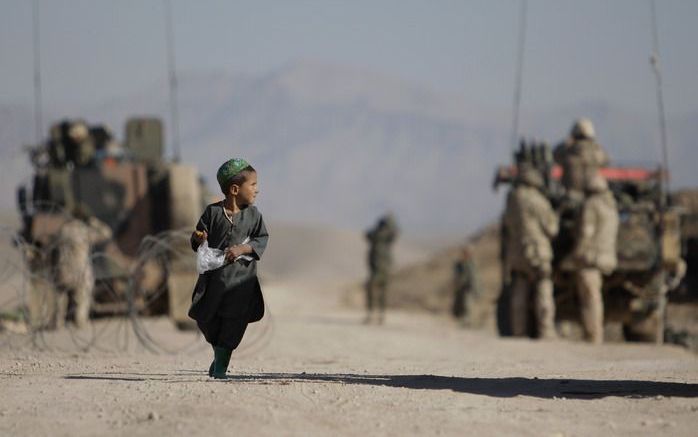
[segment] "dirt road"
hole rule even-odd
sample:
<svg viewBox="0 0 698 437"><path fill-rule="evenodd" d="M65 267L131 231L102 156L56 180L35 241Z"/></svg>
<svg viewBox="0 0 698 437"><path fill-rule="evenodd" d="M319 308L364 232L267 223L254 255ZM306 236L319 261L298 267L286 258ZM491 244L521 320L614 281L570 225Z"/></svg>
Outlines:
<svg viewBox="0 0 698 437"><path fill-rule="evenodd" d="M0 343L0 435L130 435L504 435L566 436L581 435L694 435L698 425L698 357L674 346L612 344L596 347L575 343L499 339L488 333L462 330L444 320L405 313L390 313L385 326L366 326L361 323L362 314L338 306L341 288L274 284L264 287L272 316L250 333L249 339L264 337L233 356L230 381L211 381L205 374L212 355L205 345L175 356L154 354L135 347L119 353L103 347L85 354L63 348L43 353L19 341ZM174 342L191 340L174 332L168 323L145 322L156 337ZM45 339L45 344L59 345L69 333ZM262 351L253 352L265 338L269 342Z"/></svg>

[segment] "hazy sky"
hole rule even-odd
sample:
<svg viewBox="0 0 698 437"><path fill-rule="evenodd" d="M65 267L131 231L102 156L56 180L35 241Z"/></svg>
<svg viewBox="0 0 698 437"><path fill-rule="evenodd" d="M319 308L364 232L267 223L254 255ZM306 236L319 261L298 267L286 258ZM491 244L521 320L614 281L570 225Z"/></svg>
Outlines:
<svg viewBox="0 0 698 437"><path fill-rule="evenodd" d="M209 70L265 72L297 59L311 59L366 68L419 83L440 91L461 93L469 102L509 108L512 101L519 1L451 1L367 0L195 1L173 0L176 52L178 71ZM647 60L651 50L650 1L637 0L591 1L529 0L523 108L543 108L596 99L640 112L656 112L654 80ZM40 0L42 71L46 107L91 104L135 92L167 78L163 2L158 0ZM698 110L698 25L698 1L659 0L657 4L667 110L674 114ZM32 2L28 0L0 0L0 103L32 103Z"/></svg>

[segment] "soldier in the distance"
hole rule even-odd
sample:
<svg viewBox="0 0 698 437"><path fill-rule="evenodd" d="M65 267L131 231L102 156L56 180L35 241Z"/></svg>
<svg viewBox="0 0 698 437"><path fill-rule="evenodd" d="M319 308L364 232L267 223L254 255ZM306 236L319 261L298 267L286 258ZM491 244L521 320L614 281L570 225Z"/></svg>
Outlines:
<svg viewBox="0 0 698 437"><path fill-rule="evenodd" d="M524 336L528 334L529 315L529 303L533 300L533 308L536 320L537 336L542 339L556 338L555 324L555 305L553 296L552 269L551 265L553 256L551 239L557 235L559 223L550 203L541 191L544 187L543 176L528 164L519 164L517 181L508 194L504 222L507 238L506 262L511 272L512 279L510 309L510 317L512 336Z"/></svg>
<svg viewBox="0 0 698 437"><path fill-rule="evenodd" d="M111 238L112 234L111 229L97 218L92 216L82 207L77 207L74 212L74 216L70 218L62 225L53 242L54 247L53 256L54 283L56 292L55 307L48 327L56 329L64 326L70 304L72 299L75 306L74 319L75 325L79 328L85 327L88 321L94 286L94 275L90 253L93 246Z"/></svg>
<svg viewBox="0 0 698 437"><path fill-rule="evenodd" d="M398 235L398 229L394 218L391 213L381 217L375 227L367 231L365 236L369 243L368 263L370 272L368 280L366 284L366 301L367 315L364 323L372 323L375 314L377 317L376 321L380 324L384 322L386 303L386 292L388 285L390 270L392 266L392 245Z"/></svg>
<svg viewBox="0 0 698 437"><path fill-rule="evenodd" d="M475 298L479 296L480 290L475 263L469 246L465 246L462 250L460 256L454 264L454 297L452 309L452 315L463 323L464 327L473 325L473 302Z"/></svg>
<svg viewBox="0 0 698 437"><path fill-rule="evenodd" d="M603 300L602 295L603 275L610 275L617 266L616 240L618 232L619 220L616 202L603 176L598 172L585 179L585 198L576 225L575 245L573 251L561 263L561 269L574 272L575 284L580 302L581 318L586 340L600 344L603 340Z"/></svg>

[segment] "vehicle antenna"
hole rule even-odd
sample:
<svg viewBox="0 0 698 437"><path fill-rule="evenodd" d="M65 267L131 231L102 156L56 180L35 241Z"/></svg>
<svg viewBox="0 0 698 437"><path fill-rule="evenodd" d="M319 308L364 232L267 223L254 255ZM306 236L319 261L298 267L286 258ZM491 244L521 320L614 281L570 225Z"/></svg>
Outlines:
<svg viewBox="0 0 698 437"><path fill-rule="evenodd" d="M513 103L512 129L511 136L511 146L515 150L519 141L519 119L522 88L525 47L527 20L527 0L521 0L519 11L519 29L517 55L517 60L515 78L515 85Z"/></svg>
<svg viewBox="0 0 698 437"><path fill-rule="evenodd" d="M169 78L169 93L171 117L171 126L173 150L173 158L174 162L180 162L180 141L179 118L178 103L176 67L176 62L174 44L173 21L171 0L163 0L164 4L166 32L168 72Z"/></svg>
<svg viewBox="0 0 698 437"><path fill-rule="evenodd" d="M659 42L657 20L656 8L654 0L650 0L652 29L653 49L650 59L650 63L655 74L658 112L662 152L662 174L660 175L664 192L662 196L663 200L670 191L670 183L668 167L669 163L668 146L666 123L666 116L663 95L663 90L659 52Z"/></svg>
<svg viewBox="0 0 698 437"><path fill-rule="evenodd" d="M37 145L41 142L42 136L42 128L43 124L42 115L42 88L41 75L40 52L40 29L39 6L39 0L34 0L32 5L33 25L33 44L34 70L33 74L34 84L34 111L35 133L35 141Z"/></svg>

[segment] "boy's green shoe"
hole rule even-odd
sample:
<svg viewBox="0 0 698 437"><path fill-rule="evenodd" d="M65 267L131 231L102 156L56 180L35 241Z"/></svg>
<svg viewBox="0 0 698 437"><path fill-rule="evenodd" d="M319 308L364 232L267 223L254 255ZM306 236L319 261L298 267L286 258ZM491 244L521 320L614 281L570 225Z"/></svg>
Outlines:
<svg viewBox="0 0 698 437"><path fill-rule="evenodd" d="M213 378L218 379L227 379L226 372L230 361L232 350L227 348L219 347L214 347L214 354L215 358L212 364L212 372L209 373Z"/></svg>

